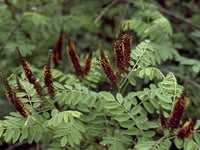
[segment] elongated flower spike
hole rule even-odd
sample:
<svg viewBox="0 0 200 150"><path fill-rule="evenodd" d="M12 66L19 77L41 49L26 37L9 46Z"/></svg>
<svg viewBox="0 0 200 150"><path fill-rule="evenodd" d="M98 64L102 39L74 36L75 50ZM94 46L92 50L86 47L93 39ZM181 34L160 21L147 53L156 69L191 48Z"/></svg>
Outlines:
<svg viewBox="0 0 200 150"><path fill-rule="evenodd" d="M50 98L54 98L55 90L53 86L52 72L51 65L52 51L53 50L49 50L48 59L47 64L45 65L43 73L45 86L47 87L49 95L52 97Z"/></svg>
<svg viewBox="0 0 200 150"><path fill-rule="evenodd" d="M159 124L162 129L165 129L167 127L166 118L165 118L163 113L163 109L160 103L159 108Z"/></svg>
<svg viewBox="0 0 200 150"><path fill-rule="evenodd" d="M124 55L124 44L120 42L122 41L117 40L114 45L115 59L115 63L117 68L124 72L125 70L125 59L126 59Z"/></svg>
<svg viewBox="0 0 200 150"><path fill-rule="evenodd" d="M172 130L179 127L180 123L184 113L186 107L188 102L188 99L185 97L178 97L175 102L175 105L170 115L170 117L168 121L168 127L172 129Z"/></svg>
<svg viewBox="0 0 200 150"><path fill-rule="evenodd" d="M183 139L187 137L191 137L195 132L195 125L197 121L199 115L199 111L198 111L195 116L191 119L187 119L189 120L185 122L185 123L180 129L178 133L178 138Z"/></svg>
<svg viewBox="0 0 200 150"><path fill-rule="evenodd" d="M59 55L57 51L55 50L57 49L54 50L53 61L56 68L59 64L58 61L59 63Z"/></svg>
<svg viewBox="0 0 200 150"><path fill-rule="evenodd" d="M34 74L31 69L30 65L29 64L22 56L18 47L16 47L17 52L20 60L21 66L22 64L22 69L27 79L28 79L29 83L33 84L35 89L36 89L37 94L41 97L43 97L42 88L39 82L36 81L36 78Z"/></svg>
<svg viewBox="0 0 200 150"><path fill-rule="evenodd" d="M124 58L125 72L128 73L128 69L130 66L131 53L132 39L130 35L129 34L125 34L124 36L123 34L122 40L122 44L124 47L124 51L123 49L124 53Z"/></svg>
<svg viewBox="0 0 200 150"><path fill-rule="evenodd" d="M56 46L56 49L55 47L53 57L53 61L56 67L57 66L59 65L59 60L62 60L62 50L64 38L64 35L63 28L61 28L60 32Z"/></svg>
<svg viewBox="0 0 200 150"><path fill-rule="evenodd" d="M188 81L186 80L185 82L183 91L181 96L177 98L176 98L174 107L172 111L171 112L170 117L168 121L168 127L172 129L170 130L173 130L179 127L181 121L184 114L184 112L188 104L188 98L186 96L186 89L187 83Z"/></svg>
<svg viewBox="0 0 200 150"><path fill-rule="evenodd" d="M122 29L122 23L120 23L119 31L118 32L117 39L114 46L115 58L116 67L121 71L125 73L128 73L128 69L130 66L130 57L131 53L132 39L129 33L129 23L128 25L128 29L123 36Z"/></svg>
<svg viewBox="0 0 200 150"><path fill-rule="evenodd" d="M101 44L100 46L100 55L99 62L101 67L108 79L111 85L116 83L117 79L117 76L114 72L111 66L110 67L110 63L108 57L104 54Z"/></svg>
<svg viewBox="0 0 200 150"><path fill-rule="evenodd" d="M77 76L83 75L83 71L81 66L80 63L79 58L75 50L75 45L74 44L70 39L69 37L68 41L67 50L68 55L70 58L72 63Z"/></svg>
<svg viewBox="0 0 200 150"><path fill-rule="evenodd" d="M7 80L3 72L1 70L1 74L5 88L5 94L7 98L11 103L15 109L16 111L20 113L22 117L27 117L29 113L27 109L21 101L16 95L17 94L13 86L10 85Z"/></svg>
<svg viewBox="0 0 200 150"><path fill-rule="evenodd" d="M92 63L92 49L90 52L86 57L84 63L85 61L84 66L84 71L83 69L84 75L88 74L89 70L90 71Z"/></svg>

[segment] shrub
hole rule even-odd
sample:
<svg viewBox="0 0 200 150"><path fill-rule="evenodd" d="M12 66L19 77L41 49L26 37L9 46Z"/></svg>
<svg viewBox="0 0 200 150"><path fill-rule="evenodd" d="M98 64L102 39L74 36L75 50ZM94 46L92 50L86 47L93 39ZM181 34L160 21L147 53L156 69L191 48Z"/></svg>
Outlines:
<svg viewBox="0 0 200 150"><path fill-rule="evenodd" d="M33 10L23 12L21 22L26 21L14 36L13 40L8 37L1 46L0 52L6 58L12 54L13 60L4 59L2 65L12 64L8 67L0 68L6 97L15 110L0 120L0 133L1 141L9 144L22 143L38 143L41 149L55 150L66 149L72 150L85 149L96 149L121 150L125 149L152 150L179 149L199 149L200 136L199 131L200 121L198 117L199 93L194 87L199 87L198 83L191 80L198 81L199 63L197 59L199 46L197 38L199 31L198 26L187 21L183 20L192 26L192 32L190 27L181 26L182 29L188 29L188 35L181 31L166 18L160 11L166 14L166 10L162 2L163 8L155 2L113 1L104 5L111 7L116 4L116 7L110 9L102 20L113 22L113 16L118 16L118 11L124 9L117 3L123 3L132 8L136 8L132 17L132 11L127 13L128 17L121 22L116 39L113 33L113 24L107 26L96 18L95 23L100 22L97 26L93 26L92 21L95 17L84 12L90 8L96 15L96 9L99 4L87 1L89 8L83 4L77 5L77 1L69 3L70 11L66 13L62 5L66 6L66 2L60 1L53 1L54 6L47 2L26 2ZM12 22L17 19L12 10L20 13L19 6L24 5L16 1L11 3L7 1L6 5L11 9L7 11L4 7L0 8L6 12L5 19L13 18ZM48 58L46 50L54 45L49 41L56 41L52 36L59 33L55 48L49 51ZM185 50L194 49L197 54L193 59L189 58L191 54L187 57ZM6 76L12 70L16 71L21 63L22 71ZM55 15L58 11L55 7L62 10L62 20ZM88 34L84 34L84 40L79 42L80 34L87 29ZM13 64L17 64L14 49L17 49L18 59L18 67L14 69ZM185 75L190 75L190 79L186 79L184 87L179 77L183 79ZM65 53L62 51L66 41L64 35L66 36L68 41ZM41 5L41 10L34 10L33 5ZM27 33L27 28L34 24L33 28ZM84 47L87 54L79 53ZM66 29L70 31L71 37L65 33ZM29 36L30 32L32 39L27 40L25 36ZM52 22L48 24L50 17L55 18ZM39 40L41 46L35 51ZM28 55L34 59L27 62ZM37 69L45 64L44 69ZM194 8L194 14L198 11ZM71 18L71 22L65 20ZM4 23L0 21L0 27ZM174 15L168 12L167 15ZM42 41L47 41L44 45ZM192 41L193 45L187 41ZM41 54L36 57L36 53ZM109 51L106 49L114 49Z"/></svg>

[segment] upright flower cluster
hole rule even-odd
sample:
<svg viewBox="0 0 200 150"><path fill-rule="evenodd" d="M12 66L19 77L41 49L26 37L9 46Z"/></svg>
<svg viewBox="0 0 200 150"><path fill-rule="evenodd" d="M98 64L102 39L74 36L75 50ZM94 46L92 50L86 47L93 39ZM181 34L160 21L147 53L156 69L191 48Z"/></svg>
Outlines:
<svg viewBox="0 0 200 150"><path fill-rule="evenodd" d="M115 59L116 67L120 70L125 73L128 73L128 69L130 66L130 59L131 51L132 39L129 34L124 34L122 37L121 33L118 37L118 39L115 43L114 45Z"/></svg>
<svg viewBox="0 0 200 150"><path fill-rule="evenodd" d="M124 56L125 60L124 58L125 64L125 68L126 70L124 71L128 72L128 68L130 67L131 51L132 39L129 34L125 34L124 36L123 34L122 41L122 42L124 46Z"/></svg>
<svg viewBox="0 0 200 150"><path fill-rule="evenodd" d="M109 61L107 57L103 57L102 52L101 53L100 65L104 72L108 78L111 84L112 84L116 83L117 77L120 77L120 74L123 73L128 73L128 70L130 66L130 58L131 52L132 40L131 36L127 33L123 35L121 29L120 27L120 29L117 38L117 39L114 44L115 61L116 69L117 67L117 71L115 74L114 72L110 65ZM111 81L111 74L113 79L112 83ZM104 64L108 64L106 65L102 65ZM108 67L106 68L105 66L106 66ZM112 72L114 73L111 73Z"/></svg>
<svg viewBox="0 0 200 150"><path fill-rule="evenodd" d="M62 49L64 38L64 36L63 29L61 29L58 39L55 50L54 51L53 57L53 61L56 67L57 66L59 65L59 60L62 60Z"/></svg>
<svg viewBox="0 0 200 150"><path fill-rule="evenodd" d="M186 91L188 80L188 78L185 79L184 88L182 92L181 96L176 98L174 107L172 111L171 112L170 117L168 121L168 127L172 129L170 130L173 130L179 127L181 121L184 114L184 112L186 108L188 105L188 99L186 95Z"/></svg>
<svg viewBox="0 0 200 150"><path fill-rule="evenodd" d="M7 80L3 73L2 74L2 78L4 83L5 89L5 94L8 99L11 103L15 109L16 111L20 113L22 117L27 117L29 113L27 109L21 101L17 96L17 94L13 86L10 85Z"/></svg>
<svg viewBox="0 0 200 150"><path fill-rule="evenodd" d="M192 118L194 119L189 119L180 129L178 133L178 138L183 139L187 137L191 137L194 133L195 131L195 126L197 119L198 118Z"/></svg>
<svg viewBox="0 0 200 150"><path fill-rule="evenodd" d="M186 121L184 125L180 128L178 134L178 138L183 139L189 137L191 137L195 132L195 125L199 116L200 110L198 110L196 114L192 119L188 119L188 121Z"/></svg>
<svg viewBox="0 0 200 150"><path fill-rule="evenodd" d="M189 120L185 122L185 124L180 128L179 129L180 123L184 114L184 112L188 104L188 98L186 96L186 87L188 79L186 77L185 85L184 83L184 88L180 97L177 97L175 101L175 104L171 112L170 117L167 124L165 123L165 119L162 111L160 106L159 122L162 129L167 127L173 131L175 129L179 128L178 134L177 137L181 139L183 139L187 137L190 137L194 134L195 130L195 125L197 121L197 119L199 115L200 111L198 111L196 115L191 119L187 119Z"/></svg>
<svg viewBox="0 0 200 150"><path fill-rule="evenodd" d="M85 75L90 71L92 63L92 52L90 52L90 53L87 57L86 55L85 61L85 65L83 69L82 68L80 64L80 61L78 56L75 50L75 46L73 42L69 39L68 42L67 51L68 55L70 58L72 63L77 76L83 76Z"/></svg>
<svg viewBox="0 0 200 150"><path fill-rule="evenodd" d="M116 67L122 71L125 71L125 64L124 49L124 44L119 41L116 41L114 45L115 59Z"/></svg>
<svg viewBox="0 0 200 150"><path fill-rule="evenodd" d="M108 58L104 53L102 49L103 48L100 48L101 56L100 54L99 62L102 69L106 75L111 85L116 83L117 79L117 76L114 72L111 66L110 65L109 59Z"/></svg>
<svg viewBox="0 0 200 150"><path fill-rule="evenodd" d="M179 127L181 120L184 114L185 109L188 103L188 100L186 96L182 96L180 97L179 97L176 99L174 107L170 115L170 117L168 121L168 127L172 129L173 130Z"/></svg>
<svg viewBox="0 0 200 150"><path fill-rule="evenodd" d="M75 50L75 46L73 42L69 39L68 42L67 51L70 58L74 67L75 71L77 76L79 76L83 74L83 72L82 68L80 64L79 58Z"/></svg>
<svg viewBox="0 0 200 150"><path fill-rule="evenodd" d="M52 97L50 98L54 98L55 90L53 86L52 73L51 65L49 64L51 64L52 50L49 50L48 59L47 63L44 68L44 72L43 73L45 86L47 87L49 95Z"/></svg>
<svg viewBox="0 0 200 150"><path fill-rule="evenodd" d="M36 89L37 94L41 97L43 96L42 89L42 88L39 82L36 81L36 78L32 71L30 66L28 62L23 58L18 48L17 47L17 52L20 60L21 66L22 64L22 69L29 82L29 83L33 84L35 89Z"/></svg>
<svg viewBox="0 0 200 150"><path fill-rule="evenodd" d="M84 63L85 65L84 66L84 70L83 71L85 75L88 74L89 70L90 71L92 63L92 51L88 54L90 55L87 55L84 62L86 63Z"/></svg>

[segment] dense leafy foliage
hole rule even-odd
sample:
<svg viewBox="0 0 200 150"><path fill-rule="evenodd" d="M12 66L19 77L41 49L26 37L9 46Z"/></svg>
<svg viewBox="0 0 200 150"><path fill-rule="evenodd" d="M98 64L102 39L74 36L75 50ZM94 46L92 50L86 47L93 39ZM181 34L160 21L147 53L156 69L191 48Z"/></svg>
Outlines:
<svg viewBox="0 0 200 150"><path fill-rule="evenodd" d="M21 106L27 109L27 115L21 116L20 109L15 108L17 112L8 109L11 103L15 106L12 99L8 104L3 92L4 86L0 84L0 103L2 110L0 125L0 135L2 144L5 148L5 143L27 143L33 146L35 142L42 149L54 150L67 149L71 150L86 149L93 149L124 150L128 149L143 150L186 149L196 150L200 148L200 122L197 111L200 105L199 96L199 77L200 67L199 54L200 46L199 41L200 25L200 7L197 1L186 2L182 1L171 2L163 1L146 1L118 0L108 1L104 0L98 1L89 1L39 0L22 2L18 0L0 0L0 29L0 40L1 74L8 97L20 99ZM100 48L109 57L111 67L116 73L114 43L119 37L119 30L123 34L128 33L132 38L132 43L130 59L130 66L127 72L118 74L117 83L110 85L99 63L100 57ZM80 60L80 66L84 66L84 59L91 49L93 53L91 70L86 74L77 76L73 70L73 66L65 50L70 38L75 44L77 56ZM180 127L174 130L161 124L161 114L166 122L172 117L174 107L179 99L189 99L189 103L180 124ZM60 45L62 57L57 65L52 62L49 67L54 68L52 72L53 82L52 92L47 85L52 80L45 79L45 73L42 68L46 63L49 49L53 49L53 56ZM30 64L30 68L34 74L31 78L37 85L31 81L26 74L27 70L20 71L22 59L17 56L16 47L19 47L21 54ZM183 84L185 76L189 76L187 91L187 95L183 95L184 88ZM183 125L190 117L194 124L189 126L190 130L185 129ZM179 133L181 128L191 136L185 138L180 138ZM52 71L45 71L49 79ZM36 88L41 85L41 96ZM14 88L13 93L9 91L9 86ZM59 42L62 33L64 38ZM182 9L187 10L181 14Z"/></svg>

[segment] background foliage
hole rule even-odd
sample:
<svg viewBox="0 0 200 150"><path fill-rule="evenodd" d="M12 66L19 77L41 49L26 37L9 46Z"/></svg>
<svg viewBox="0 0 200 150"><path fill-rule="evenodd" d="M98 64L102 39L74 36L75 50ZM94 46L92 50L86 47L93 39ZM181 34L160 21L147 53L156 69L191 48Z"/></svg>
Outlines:
<svg viewBox="0 0 200 150"><path fill-rule="evenodd" d="M55 49L61 28L63 28L66 37L63 43L63 57L59 66L54 68L53 74L56 91L56 96L53 102L60 106L57 110L50 107L26 118L22 118L18 113L14 113L4 94L4 87L0 83L0 97L1 113L0 130L2 147L10 147L4 143L12 145L19 142L24 144L28 143L45 149L121 149L182 149L199 149L200 134L198 129L192 138L181 140L174 135L169 135L168 130L161 130L158 123L159 103L163 105L164 115L168 118L176 96L180 96L185 75L190 77L186 95L189 99L189 105L185 113L182 124L195 114L200 105L199 97L200 81L199 77L200 69L200 45L199 41L200 35L200 4L198 0L170 1L161 0L157 1L127 0L76 0L72 1L58 0L38 0L21 2L20 0L0 0L0 58L1 66L8 77L9 83L16 87L15 72L20 76L20 81L25 89L25 93L18 93L28 108L34 111L39 107L36 92L22 73L20 64L15 49L19 45L22 54L30 64L39 81L43 84L42 69L47 60L48 49ZM114 60L113 45L121 22L123 30L130 29L130 33L133 38L133 43L131 57L131 70L129 74L124 76L118 88L113 86L110 91L110 86L99 66L99 49L98 44L102 43L104 50L114 68ZM93 51L93 64L90 73L84 78L77 78L65 49L69 36L74 43L82 64L91 47ZM30 95L35 105L29 105L29 99L22 98L26 95ZM198 121L196 127L199 127L200 122Z"/></svg>

